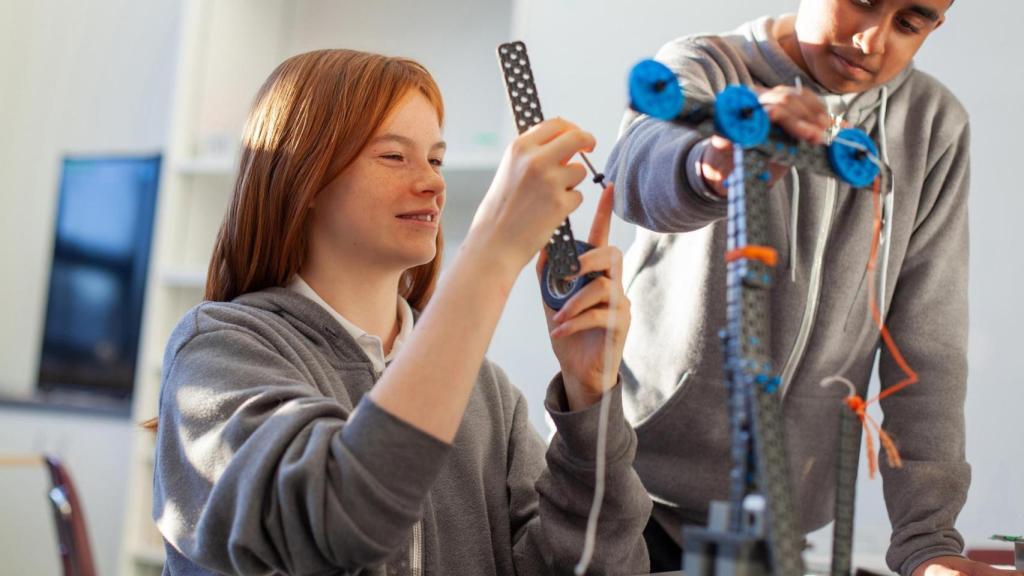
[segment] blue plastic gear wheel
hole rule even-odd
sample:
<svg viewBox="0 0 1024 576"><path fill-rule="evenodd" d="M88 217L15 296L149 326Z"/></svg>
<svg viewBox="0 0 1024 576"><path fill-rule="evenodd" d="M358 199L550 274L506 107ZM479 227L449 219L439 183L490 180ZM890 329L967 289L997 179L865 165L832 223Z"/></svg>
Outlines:
<svg viewBox="0 0 1024 576"><path fill-rule="evenodd" d="M878 150L872 139L862 130L854 128L845 128L840 131L828 149L828 158L833 169L841 179L856 188L862 188L871 184L879 174L880 168L876 163L878 156Z"/></svg>
<svg viewBox="0 0 1024 576"><path fill-rule="evenodd" d="M550 259L544 265L540 281L543 300L547 306L556 311L560 310L572 297L597 276L596 274L588 274L568 280L556 277L552 272ZM594 248L590 244L577 240L575 242L577 253L581 254Z"/></svg>
<svg viewBox="0 0 1024 576"><path fill-rule="evenodd" d="M685 97L674 73L665 65L654 60L647 59L639 62L632 69L629 76L629 90L630 104L633 109L639 112L662 120L669 121L679 115L683 108Z"/></svg>
<svg viewBox="0 0 1024 576"><path fill-rule="evenodd" d="M741 85L732 85L720 92L716 98L714 117L714 123L717 132L734 143L744 147L751 147L759 145L767 139L771 124L767 114L761 105L756 94L750 89Z"/></svg>

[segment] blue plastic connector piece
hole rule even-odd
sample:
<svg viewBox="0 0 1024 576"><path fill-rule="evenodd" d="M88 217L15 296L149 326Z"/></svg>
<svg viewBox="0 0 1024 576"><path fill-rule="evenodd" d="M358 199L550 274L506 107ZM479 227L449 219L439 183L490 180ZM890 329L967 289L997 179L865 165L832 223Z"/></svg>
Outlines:
<svg viewBox="0 0 1024 576"><path fill-rule="evenodd" d="M828 158L833 169L841 179L856 188L862 188L871 184L879 174L880 168L876 163L878 159L878 150L874 142L864 131L854 128L845 128L839 132L828 149Z"/></svg>
<svg viewBox="0 0 1024 576"><path fill-rule="evenodd" d="M767 139L771 124L767 114L759 103L757 95L747 87L740 85L733 85L720 92L716 99L714 117L715 128L717 132L734 143L744 147L751 147L759 145Z"/></svg>
<svg viewBox="0 0 1024 576"><path fill-rule="evenodd" d="M654 60L648 59L641 61L632 68L629 77L629 90L630 106L638 112L666 121L670 121L678 116L682 110L685 100L684 94L678 83L677 77L667 66Z"/></svg>

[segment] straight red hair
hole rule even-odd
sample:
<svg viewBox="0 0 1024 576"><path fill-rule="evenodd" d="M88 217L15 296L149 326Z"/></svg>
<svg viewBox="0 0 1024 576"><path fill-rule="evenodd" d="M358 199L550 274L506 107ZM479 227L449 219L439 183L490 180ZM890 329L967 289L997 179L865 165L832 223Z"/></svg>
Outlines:
<svg viewBox="0 0 1024 576"><path fill-rule="evenodd" d="M334 49L305 53L287 59L275 69L258 92L243 133L243 145L232 201L221 226L209 266L205 294L206 300L229 301L241 295L268 287L285 285L302 267L308 248L308 210L319 192L352 163L395 106L411 90L419 90L434 106L441 124L445 113L439 88L427 70L412 60L350 50ZM409 270L401 277L400 292L413 308L422 310L432 295L440 269L443 239L439 229L434 260Z"/></svg>

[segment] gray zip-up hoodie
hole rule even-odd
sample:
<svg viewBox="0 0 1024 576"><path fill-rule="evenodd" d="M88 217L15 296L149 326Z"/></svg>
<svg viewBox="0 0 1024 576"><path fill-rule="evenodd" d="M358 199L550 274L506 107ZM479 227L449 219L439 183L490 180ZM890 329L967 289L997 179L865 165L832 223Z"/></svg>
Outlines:
<svg viewBox="0 0 1024 576"><path fill-rule="evenodd" d="M954 527L971 479L965 457L964 406L966 379L969 139L968 115L952 94L934 78L910 67L884 86L859 94L824 96L833 114L871 133L892 168L895 192L888 194L879 293L888 328L921 381L882 401L884 425L899 447L904 466L895 470L882 463L885 497L893 529L887 560L890 568L905 575L927 558L962 552L963 540ZM626 258L625 279L634 314L623 367L625 412L637 429L639 444L636 467L655 501L654 518L677 539L680 523L704 523L709 500L727 499L730 439L719 332L725 325L726 202L706 194L693 167L700 136L692 130L628 113L621 137L609 160L609 174L616 184L616 212L641 227ZM873 198L831 178L795 171L775 185L768 206L769 239L780 255L770 302L772 357L783 380L785 426L792 479L803 530L810 531L829 523L833 514L838 418L846 388L818 385L851 360L847 376L864 397L880 341L876 330L861 338L869 322L867 274L873 218ZM728 85L791 86L799 75L806 89L825 90L798 69L772 35L773 19L764 17L727 34L682 38L665 45L656 57L676 72L688 96L709 100ZM881 348L879 374L884 389L904 378L891 353Z"/></svg>
<svg viewBox="0 0 1024 576"><path fill-rule="evenodd" d="M345 330L320 305L286 288L274 288L241 296L231 303L203 303L186 314L175 330L166 349L154 481L154 516L166 543L165 574L290 574L473 575L570 573L581 552L593 488L598 407L568 413L560 376L552 382L545 402L558 430L547 450L529 421L525 399L496 365L485 360L456 438L449 446L388 414L366 396L377 378L369 360ZM621 384L612 391L607 450L607 490L598 529L591 573L642 574L649 567L642 533L652 505L632 466L637 443L621 411Z"/></svg>

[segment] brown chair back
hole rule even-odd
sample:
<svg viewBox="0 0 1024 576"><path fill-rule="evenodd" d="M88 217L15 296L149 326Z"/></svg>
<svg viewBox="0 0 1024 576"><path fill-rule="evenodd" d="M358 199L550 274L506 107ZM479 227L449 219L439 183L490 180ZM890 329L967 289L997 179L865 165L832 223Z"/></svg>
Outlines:
<svg viewBox="0 0 1024 576"><path fill-rule="evenodd" d="M84 513L73 482L70 475L58 458L44 455L43 460L50 474L52 487L48 494L53 510L58 536L61 558L65 576L96 576L87 528L85 522Z"/></svg>

